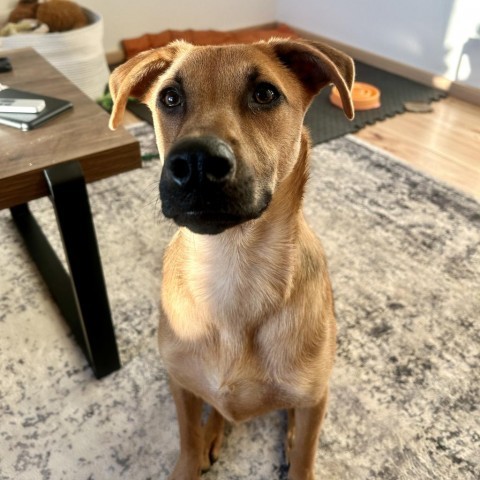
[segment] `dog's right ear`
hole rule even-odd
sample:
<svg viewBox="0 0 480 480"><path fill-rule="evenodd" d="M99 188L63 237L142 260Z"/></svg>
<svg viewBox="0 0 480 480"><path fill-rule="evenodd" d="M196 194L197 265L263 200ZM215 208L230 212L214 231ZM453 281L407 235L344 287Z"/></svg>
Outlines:
<svg viewBox="0 0 480 480"><path fill-rule="evenodd" d="M110 118L109 126L111 130L115 130L122 121L129 96L142 101L149 88L156 79L166 71L182 46L182 42L176 42L164 47L150 50L140 53L115 69L112 73L109 80L109 86L113 101L114 102Z"/></svg>
<svg viewBox="0 0 480 480"><path fill-rule="evenodd" d="M355 69L353 61L348 55L323 43L303 40L271 39L268 43L273 49L280 62L292 71L302 83L308 95L309 102L324 87L329 84L335 84L340 94L345 114L350 120L354 118L354 109L351 95L355 74Z"/></svg>

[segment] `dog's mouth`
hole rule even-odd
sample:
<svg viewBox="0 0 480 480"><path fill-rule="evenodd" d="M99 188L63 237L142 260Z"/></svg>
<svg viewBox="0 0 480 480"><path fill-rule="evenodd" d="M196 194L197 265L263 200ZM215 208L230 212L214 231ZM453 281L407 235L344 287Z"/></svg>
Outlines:
<svg viewBox="0 0 480 480"><path fill-rule="evenodd" d="M177 225L186 227L193 232L199 234L218 234L228 229L238 225L248 220L239 215L230 214L218 212L196 210L194 211L189 211L178 214L173 219Z"/></svg>
<svg viewBox="0 0 480 480"><path fill-rule="evenodd" d="M241 199L229 199L229 197L218 197L215 202L206 202L192 196L189 197L189 201L185 202L191 205L185 205L181 200L164 195L162 199L162 210L165 216L173 220L178 226L187 228L193 232L199 234L208 234L212 235L221 233L228 229L259 218L267 209L270 204L273 194L269 191L265 191L261 197L260 201L254 202L249 201L242 205ZM219 205L216 209L214 205ZM208 203L211 205L204 205Z"/></svg>
<svg viewBox="0 0 480 480"><path fill-rule="evenodd" d="M172 219L178 226L185 227L197 234L208 234L213 235L221 233L230 228L235 227L249 221L257 219L262 215L269 206L272 196L270 192L265 192L260 203L256 208L243 210L229 211L220 211L209 208L188 208L183 211L176 209L171 210L167 208L163 208L165 216ZM167 205L162 204L163 207Z"/></svg>

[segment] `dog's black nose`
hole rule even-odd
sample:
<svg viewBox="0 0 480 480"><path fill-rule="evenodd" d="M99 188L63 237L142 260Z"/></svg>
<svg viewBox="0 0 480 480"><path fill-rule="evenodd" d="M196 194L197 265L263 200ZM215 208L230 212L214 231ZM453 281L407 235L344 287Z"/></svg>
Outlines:
<svg viewBox="0 0 480 480"><path fill-rule="evenodd" d="M234 154L231 148L225 142L218 138L211 136L204 136L202 137L192 137L183 139L176 143L167 156L164 168L170 177L179 187L187 189L191 187L208 184L222 184L234 177L236 163Z"/></svg>

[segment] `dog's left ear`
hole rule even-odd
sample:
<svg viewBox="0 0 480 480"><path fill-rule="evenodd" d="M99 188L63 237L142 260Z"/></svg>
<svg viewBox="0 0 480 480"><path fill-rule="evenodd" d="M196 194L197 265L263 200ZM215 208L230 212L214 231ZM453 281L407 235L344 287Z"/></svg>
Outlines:
<svg viewBox="0 0 480 480"><path fill-rule="evenodd" d="M140 53L115 69L112 73L109 80L109 86L114 104L111 113L109 125L110 129L115 130L122 121L127 102L129 97L137 98L141 101L152 84L166 71L180 51L191 46L185 42L174 42L164 47L150 50Z"/></svg>
<svg viewBox="0 0 480 480"><path fill-rule="evenodd" d="M269 43L273 48L276 55L282 63L292 71L302 83L309 97L309 102L325 86L332 83L336 86L340 94L345 115L351 120L354 116L354 109L351 94L355 73L353 60L347 55L327 45L317 42L302 40L290 40L272 39Z"/></svg>

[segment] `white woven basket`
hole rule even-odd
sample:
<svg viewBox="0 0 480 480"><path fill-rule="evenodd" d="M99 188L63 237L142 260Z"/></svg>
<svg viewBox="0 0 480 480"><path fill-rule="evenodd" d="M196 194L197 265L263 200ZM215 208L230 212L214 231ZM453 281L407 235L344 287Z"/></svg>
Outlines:
<svg viewBox="0 0 480 480"><path fill-rule="evenodd" d="M34 34L21 34L4 37L0 37L0 51L26 47L32 47L86 94L91 98L95 100L101 96L108 81L109 73L103 46L103 18L98 14L87 9L83 9L90 20L90 24L82 28L60 33Z"/></svg>

